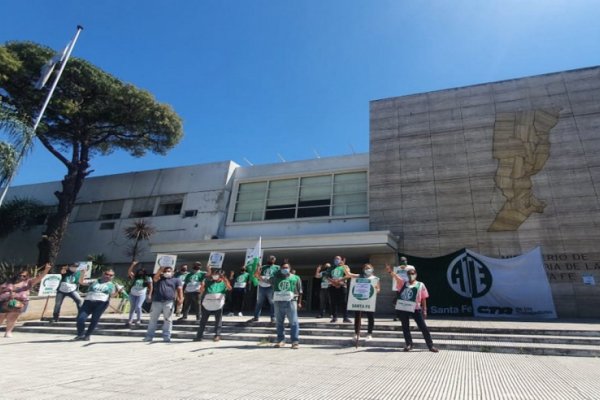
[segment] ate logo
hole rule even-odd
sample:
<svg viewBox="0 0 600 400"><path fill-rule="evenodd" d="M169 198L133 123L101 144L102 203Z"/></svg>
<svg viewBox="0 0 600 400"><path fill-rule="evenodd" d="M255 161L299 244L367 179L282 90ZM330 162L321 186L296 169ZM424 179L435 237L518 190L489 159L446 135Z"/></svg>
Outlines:
<svg viewBox="0 0 600 400"><path fill-rule="evenodd" d="M480 261L476 258L468 254L462 254L454 259L450 264L447 271L447 281L451 288L458 294L467 298L476 298L484 296L490 289L492 285L492 276L490 270Z"/></svg>
<svg viewBox="0 0 600 400"><path fill-rule="evenodd" d="M281 281L278 286L279 290L282 291L290 291L290 282L286 280L285 281Z"/></svg>

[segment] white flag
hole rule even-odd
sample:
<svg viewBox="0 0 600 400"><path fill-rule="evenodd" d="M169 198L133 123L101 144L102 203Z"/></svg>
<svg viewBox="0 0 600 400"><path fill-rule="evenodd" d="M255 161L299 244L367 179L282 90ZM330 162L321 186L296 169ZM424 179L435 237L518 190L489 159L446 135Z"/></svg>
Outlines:
<svg viewBox="0 0 600 400"><path fill-rule="evenodd" d="M43 65L40 73L40 77L35 84L35 88L39 90L43 88L47 82L51 75L56 65L62 62L65 58L71 45L71 42L69 42L63 51L54 55L54 56Z"/></svg>

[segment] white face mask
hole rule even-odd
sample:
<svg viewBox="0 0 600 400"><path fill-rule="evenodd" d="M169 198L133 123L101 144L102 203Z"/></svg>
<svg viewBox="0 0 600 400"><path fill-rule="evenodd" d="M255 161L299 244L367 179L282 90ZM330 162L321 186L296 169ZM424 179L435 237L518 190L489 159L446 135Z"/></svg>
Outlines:
<svg viewBox="0 0 600 400"><path fill-rule="evenodd" d="M165 278L171 278L173 275L173 273L171 272L164 272L163 275Z"/></svg>
<svg viewBox="0 0 600 400"><path fill-rule="evenodd" d="M212 275L212 279L214 280L218 280L220 277L220 275Z"/></svg>
<svg viewBox="0 0 600 400"><path fill-rule="evenodd" d="M373 271L373 269L365 269L364 272L366 276L368 276L372 275Z"/></svg>
<svg viewBox="0 0 600 400"><path fill-rule="evenodd" d="M77 267L69 267L69 271L73 273L75 273L77 271Z"/></svg>

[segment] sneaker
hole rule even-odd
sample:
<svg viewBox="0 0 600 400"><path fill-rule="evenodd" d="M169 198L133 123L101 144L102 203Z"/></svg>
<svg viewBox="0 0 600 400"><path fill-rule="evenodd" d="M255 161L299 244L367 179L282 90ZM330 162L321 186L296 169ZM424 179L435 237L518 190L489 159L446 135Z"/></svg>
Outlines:
<svg viewBox="0 0 600 400"><path fill-rule="evenodd" d="M214 335L213 341L215 342L219 342L221 338L219 337L221 336L216 335L215 337Z"/></svg>
<svg viewBox="0 0 600 400"><path fill-rule="evenodd" d="M436 348L434 347L432 347L430 348L429 349L430 352L438 353L440 351Z"/></svg>
<svg viewBox="0 0 600 400"><path fill-rule="evenodd" d="M351 322L353 321L348 318L344 318L343 321L345 323L353 323Z"/></svg>
<svg viewBox="0 0 600 400"><path fill-rule="evenodd" d="M230 313L226 314L226 316L230 317L234 316L234 313L232 312L228 312Z"/></svg>
<svg viewBox="0 0 600 400"><path fill-rule="evenodd" d="M203 340L203 338L201 337L196 337L192 340L195 342L199 342Z"/></svg>
<svg viewBox="0 0 600 400"><path fill-rule="evenodd" d="M48 324L53 324L58 322L58 319L56 318L51 318L48 322L50 323Z"/></svg>
<svg viewBox="0 0 600 400"><path fill-rule="evenodd" d="M163 337L163 342L169 343L170 341L171 343L171 339L166 337L164 339Z"/></svg>
<svg viewBox="0 0 600 400"><path fill-rule="evenodd" d="M142 340L142 341L147 342L152 342L153 340L153 338L149 337L144 337Z"/></svg>
<svg viewBox="0 0 600 400"><path fill-rule="evenodd" d="M412 350L413 348L413 346L412 345L408 345L406 346L405 346L403 350L404 352L408 352Z"/></svg>
<svg viewBox="0 0 600 400"><path fill-rule="evenodd" d="M178 317L177 321L183 321L187 320L187 316L183 316L179 318Z"/></svg>
<svg viewBox="0 0 600 400"><path fill-rule="evenodd" d="M82 335L78 335L72 339L75 341L78 341L83 340L84 336Z"/></svg>
<svg viewBox="0 0 600 400"><path fill-rule="evenodd" d="M398 321L398 319L399 318L395 317L394 316L393 321Z"/></svg>
<svg viewBox="0 0 600 400"><path fill-rule="evenodd" d="M84 336L82 340L85 341L90 341L90 337L91 336L87 335L85 336Z"/></svg>
<svg viewBox="0 0 600 400"><path fill-rule="evenodd" d="M337 322L337 318L332 318L330 321L330 323L336 323Z"/></svg>
<svg viewBox="0 0 600 400"><path fill-rule="evenodd" d="M136 327L140 327L141 325L141 321L136 321L135 324Z"/></svg>
<svg viewBox="0 0 600 400"><path fill-rule="evenodd" d="M370 334L369 333L366 337L367 342L368 340L372 340L372 335Z"/></svg>
<svg viewBox="0 0 600 400"><path fill-rule="evenodd" d="M294 349L298 349L299 347L299 343L297 342L293 342L291 348Z"/></svg>
<svg viewBox="0 0 600 400"><path fill-rule="evenodd" d="M323 316L324 315L320 314L315 317L318 319L323 318Z"/></svg>
<svg viewBox="0 0 600 400"><path fill-rule="evenodd" d="M280 348L285 346L285 342L283 341L281 341L277 343L273 346L276 348Z"/></svg>
<svg viewBox="0 0 600 400"><path fill-rule="evenodd" d="M259 320L259 319L255 317L253 318L252 318L246 322L249 323L258 322Z"/></svg>
<svg viewBox="0 0 600 400"><path fill-rule="evenodd" d="M127 322L124 324L125 328L131 328L131 322Z"/></svg>
<svg viewBox="0 0 600 400"><path fill-rule="evenodd" d="M243 317L243 316L242 312L240 312L236 315L239 317Z"/></svg>

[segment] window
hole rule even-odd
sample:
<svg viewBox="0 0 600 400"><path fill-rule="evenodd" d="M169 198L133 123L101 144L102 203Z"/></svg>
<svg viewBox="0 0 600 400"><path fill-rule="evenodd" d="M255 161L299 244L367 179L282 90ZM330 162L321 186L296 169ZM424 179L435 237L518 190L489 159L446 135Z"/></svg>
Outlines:
<svg viewBox="0 0 600 400"><path fill-rule="evenodd" d="M157 215L159 216L168 215L179 215L182 209L184 194L178 195L161 196L156 216Z"/></svg>
<svg viewBox="0 0 600 400"><path fill-rule="evenodd" d="M244 222L270 220L338 216L338 217L364 215L368 214L367 199L367 171L356 172L305 177L239 184L233 222Z"/></svg>
<svg viewBox="0 0 600 400"><path fill-rule="evenodd" d="M155 196L150 198L144 198L134 199L131 211L129 215L130 218L140 218L149 217L153 215L154 207L156 200Z"/></svg>
<svg viewBox="0 0 600 400"><path fill-rule="evenodd" d="M95 203L79 204L79 207L75 221L88 221L97 220L100 210L101 204L102 203L99 202Z"/></svg>
<svg viewBox="0 0 600 400"><path fill-rule="evenodd" d="M121 212L123 207L124 201L122 200L117 200L115 201L109 201L103 202L99 219L104 220L119 219L121 216Z"/></svg>
<svg viewBox="0 0 600 400"><path fill-rule="evenodd" d="M99 229L102 230L113 230L115 226L115 223L113 222L103 222L102 224L101 222Z"/></svg>
<svg viewBox="0 0 600 400"><path fill-rule="evenodd" d="M258 221L263 220L266 196L267 182L258 182L256 183L248 183L240 184L238 190L236 208L234 216L234 222Z"/></svg>

